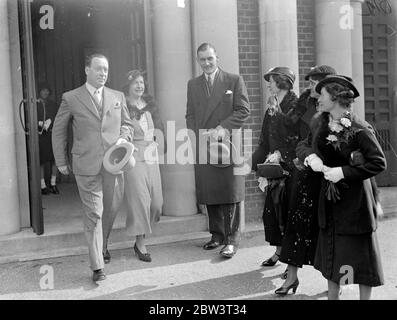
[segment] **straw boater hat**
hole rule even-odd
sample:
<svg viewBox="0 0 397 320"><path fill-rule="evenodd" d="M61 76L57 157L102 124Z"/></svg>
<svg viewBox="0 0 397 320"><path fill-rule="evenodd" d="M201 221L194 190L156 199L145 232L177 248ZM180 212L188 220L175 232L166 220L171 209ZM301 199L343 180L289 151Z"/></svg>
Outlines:
<svg viewBox="0 0 397 320"><path fill-rule="evenodd" d="M135 166L136 162L135 158L133 157L133 153L135 148L133 144L128 142L124 142L118 145L114 145L107 150L104 156L103 163L104 168L110 173L115 175L120 174L131 169Z"/></svg>

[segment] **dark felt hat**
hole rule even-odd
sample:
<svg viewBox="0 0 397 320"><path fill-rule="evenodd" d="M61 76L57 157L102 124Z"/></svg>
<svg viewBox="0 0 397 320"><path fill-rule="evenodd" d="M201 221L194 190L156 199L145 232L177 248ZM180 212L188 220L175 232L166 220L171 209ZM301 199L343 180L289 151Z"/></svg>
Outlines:
<svg viewBox="0 0 397 320"><path fill-rule="evenodd" d="M286 67L276 67L269 69L264 75L264 79L269 82L271 74L272 75L278 75L286 77L291 84L292 85L294 84L295 80L296 77L294 73L290 68Z"/></svg>
<svg viewBox="0 0 397 320"><path fill-rule="evenodd" d="M309 80L310 77L318 75L328 76L329 75L336 75L336 70L333 68L327 65L322 65L320 66L316 66L311 68L307 75L305 76L305 80Z"/></svg>
<svg viewBox="0 0 397 320"><path fill-rule="evenodd" d="M315 88L315 91L320 94L321 93L321 89L326 85L332 83L337 83L341 85L350 89L353 95L353 98L356 98L360 96L360 95L356 87L354 86L353 81L350 77L345 76L341 75L329 75L318 83Z"/></svg>

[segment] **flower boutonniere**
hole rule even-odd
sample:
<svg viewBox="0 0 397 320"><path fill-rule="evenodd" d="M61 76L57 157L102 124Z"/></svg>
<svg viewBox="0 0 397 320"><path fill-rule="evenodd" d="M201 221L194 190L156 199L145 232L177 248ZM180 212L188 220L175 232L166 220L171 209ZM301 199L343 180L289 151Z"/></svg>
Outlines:
<svg viewBox="0 0 397 320"><path fill-rule="evenodd" d="M330 132L326 139L328 141L327 144L331 144L336 150L340 150L341 144L345 143L347 144L353 135L354 135L355 131L352 127L351 116L350 112L345 112L339 120L334 120L330 119L328 126L330 130Z"/></svg>

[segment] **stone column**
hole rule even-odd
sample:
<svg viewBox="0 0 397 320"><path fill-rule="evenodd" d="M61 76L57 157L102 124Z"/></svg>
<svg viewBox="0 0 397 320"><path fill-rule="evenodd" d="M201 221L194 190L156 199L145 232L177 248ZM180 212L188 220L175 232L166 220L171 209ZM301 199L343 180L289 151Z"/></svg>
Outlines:
<svg viewBox="0 0 397 320"><path fill-rule="evenodd" d="M168 153L165 159L171 161L182 142L176 143L173 132L177 133L180 129L186 128L185 116L186 106L187 82L192 76L190 10L188 1L151 0L153 43L155 97L159 103L160 113L167 126L168 141ZM196 214L197 210L195 190L194 169L193 165L167 164L162 166L164 206L164 215L173 216L183 216Z"/></svg>
<svg viewBox="0 0 397 320"><path fill-rule="evenodd" d="M0 143L1 147L0 158L0 201L1 205L0 216L0 235L10 234L19 231L20 227L19 205L18 180L15 138L16 132L14 122L14 111L16 108L13 104L12 82L10 64L10 56L9 19L6 0L0 0L0 64L2 67L2 75L0 78L0 92L2 107L0 122Z"/></svg>
<svg viewBox="0 0 397 320"><path fill-rule="evenodd" d="M364 100L363 44L362 37L362 20L361 16L362 12L361 4L361 0L315 0L316 24L316 39L317 65L324 64L330 65L336 69L337 73L352 77L361 95L356 101L353 107L354 112L364 119L365 115Z"/></svg>
<svg viewBox="0 0 397 320"><path fill-rule="evenodd" d="M299 66L298 43L297 10L297 4L296 0L259 0L259 15L260 27L261 49L262 77L264 82L263 75L270 67L283 66L291 68L296 75L296 79L294 85L294 90L298 95L299 91ZM265 96L263 101L266 101L267 89L264 89Z"/></svg>
<svg viewBox="0 0 397 320"><path fill-rule="evenodd" d="M238 37L237 0L192 0L192 37L193 57L195 60L196 51L199 45L205 42L209 42L216 48L219 59L219 66L226 71L239 74ZM196 76L202 73L202 70L194 59L194 67Z"/></svg>

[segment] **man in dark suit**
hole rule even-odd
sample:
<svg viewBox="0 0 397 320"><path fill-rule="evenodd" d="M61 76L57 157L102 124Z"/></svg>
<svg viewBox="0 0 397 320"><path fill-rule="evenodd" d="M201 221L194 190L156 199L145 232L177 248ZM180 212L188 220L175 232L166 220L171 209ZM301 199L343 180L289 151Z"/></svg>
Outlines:
<svg viewBox="0 0 397 320"><path fill-rule="evenodd" d="M196 191L198 203L206 205L209 219L209 230L212 235L212 239L203 246L205 250L214 249L223 244L220 254L230 259L236 252L240 239L240 205L245 196L245 176L241 174L236 174L236 162L230 161L219 165L210 161L200 161L207 156L207 140L202 137L207 134L217 150L216 144L220 139L224 142L239 136L233 134L240 130L250 114L247 89L241 76L225 72L217 67L218 59L215 48L211 44L203 43L197 50L197 60L203 70L203 74L196 78L192 79L188 82L186 120L188 129L194 131L197 147L198 157L196 156L195 172L196 182ZM229 151L225 144L219 144L219 149L231 153L233 145L229 143Z"/></svg>
<svg viewBox="0 0 397 320"><path fill-rule="evenodd" d="M129 117L124 94L104 86L108 76L108 59L104 56L96 53L87 58L85 69L87 80L83 86L63 94L61 104L55 119L52 136L52 141L56 165L61 173L65 175L71 173L67 155L67 148L68 126L71 121L73 131L72 156L72 165L84 211L84 228L89 250L90 266L93 271L93 282L106 279L104 268L104 262L103 251L108 254L107 249L103 250L103 242L107 243L107 239L103 240L102 219L104 228L108 228L109 221L113 221L113 215L115 215L123 197L123 175L112 175L104 170L102 163L106 150L116 143L118 144L124 141L132 141L132 132L131 121Z"/></svg>

